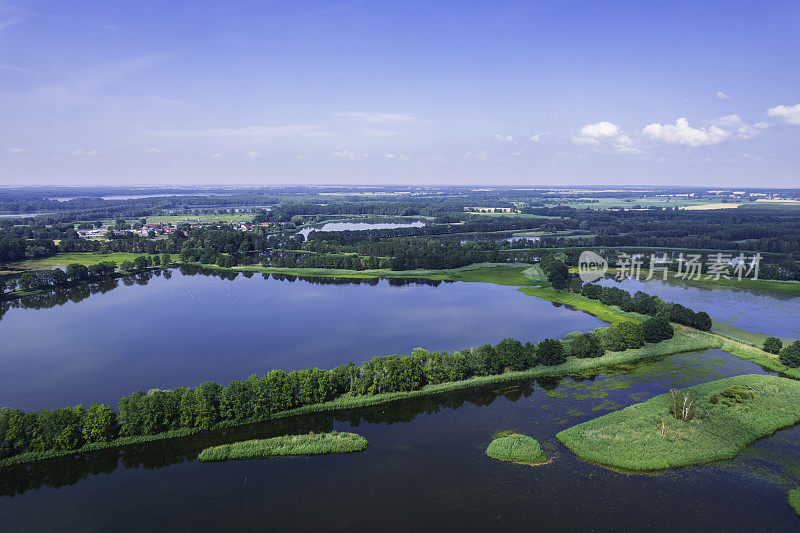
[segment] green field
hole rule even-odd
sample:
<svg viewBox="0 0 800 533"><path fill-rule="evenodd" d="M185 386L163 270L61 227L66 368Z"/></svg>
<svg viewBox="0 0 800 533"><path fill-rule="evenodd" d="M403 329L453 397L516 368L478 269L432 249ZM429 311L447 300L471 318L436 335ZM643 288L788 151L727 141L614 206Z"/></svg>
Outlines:
<svg viewBox="0 0 800 533"><path fill-rule="evenodd" d="M266 439L257 439L215 446L203 449L197 458L201 461L208 462L241 459L255 459L284 456L333 454L358 452L366 449L368 442L364 437L353 433L339 432L334 431L329 433L290 435Z"/></svg>
<svg viewBox="0 0 800 533"><path fill-rule="evenodd" d="M751 374L722 379L688 388L680 393L689 395L695 411L694 417L687 421L677 419L669 413L669 394L664 394L559 432L556 437L581 458L603 465L631 471L650 471L710 462L733 457L753 442L800 421L800 382L782 377ZM752 398L730 404L720 400L722 392L732 391L735 386L752 392Z"/></svg>
<svg viewBox="0 0 800 533"><path fill-rule="evenodd" d="M121 252L105 254L90 252L88 253L74 253L58 254L51 257L40 259L36 259L4 264L3 268L10 271L13 270L19 271L26 270L44 270L58 268L64 268L69 264L76 263L86 265L93 265L105 261L115 261L118 265L124 261L132 261L137 257L147 254Z"/></svg>
<svg viewBox="0 0 800 533"><path fill-rule="evenodd" d="M486 455L492 458L505 461L510 461L530 465L542 463L546 461L545 455L539 443L534 439L528 436L511 431L507 431L496 434L486 450Z"/></svg>

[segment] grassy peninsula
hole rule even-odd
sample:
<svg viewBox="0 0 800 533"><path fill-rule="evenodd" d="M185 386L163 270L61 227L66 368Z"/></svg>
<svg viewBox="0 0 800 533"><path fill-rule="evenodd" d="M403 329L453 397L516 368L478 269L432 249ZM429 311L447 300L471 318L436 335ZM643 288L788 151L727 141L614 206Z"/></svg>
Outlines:
<svg viewBox="0 0 800 533"><path fill-rule="evenodd" d="M494 439L488 446L486 450L486 455L495 459L533 465L542 463L546 461L545 455L539 443L531 437L511 431L507 431L495 434Z"/></svg>
<svg viewBox="0 0 800 533"><path fill-rule="evenodd" d="M365 450L369 442L362 436L354 433L333 431L329 433L312 433L301 435L289 435L265 439L257 439L226 444L210 447L202 450L198 457L200 461L208 462L241 459L254 459L284 456L335 454L356 452Z"/></svg>
<svg viewBox="0 0 800 533"><path fill-rule="evenodd" d="M785 378L763 375L741 375L694 386L678 392L681 405L688 406L690 416L679 418L671 413L670 394L664 394L559 432L556 437L581 458L610 467L633 471L649 471L697 464L731 458L753 442L800 421L800 382Z"/></svg>

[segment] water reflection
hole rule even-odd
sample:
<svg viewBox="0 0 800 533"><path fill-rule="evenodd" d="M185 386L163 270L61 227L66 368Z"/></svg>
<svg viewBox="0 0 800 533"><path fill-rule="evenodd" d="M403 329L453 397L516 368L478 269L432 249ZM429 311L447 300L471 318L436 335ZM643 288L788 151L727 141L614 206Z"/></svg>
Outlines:
<svg viewBox="0 0 800 533"><path fill-rule="evenodd" d="M172 273L171 269L152 269L129 276L105 279L100 281L71 287L58 289L17 299L0 302L0 319L11 309L43 309L61 306L69 302L78 303L96 294L105 294L122 285L128 287L136 285L145 286L154 278L163 277L170 280ZM260 273L264 280L272 279L292 283L298 281L319 285L359 285L376 286L381 282L381 278L314 277L289 275L274 273ZM241 276L248 279L253 277L257 273L209 269L193 265L182 265L178 270L184 276L197 276L214 277L225 280L232 281ZM423 278L388 278L389 285L396 286L419 285L437 287L444 283L456 283L451 280L434 280Z"/></svg>
<svg viewBox="0 0 800 533"><path fill-rule="evenodd" d="M479 407L489 406L501 397L513 402L528 397L534 392L534 381L523 381L448 392L440 395L413 398L390 404L326 413L317 413L204 433L192 436L127 446L121 448L83 453L21 465L16 465L0 468L0 496L15 496L47 486L58 488L73 485L92 475L108 474L120 468L131 469L158 469L181 463L195 461L200 451L209 446L251 439L312 432L328 432L333 430L335 422L346 423L355 428L362 424L383 424L408 423L421 414L436 414L445 409L456 410L468 405ZM561 378L548 378L544 382L554 388Z"/></svg>

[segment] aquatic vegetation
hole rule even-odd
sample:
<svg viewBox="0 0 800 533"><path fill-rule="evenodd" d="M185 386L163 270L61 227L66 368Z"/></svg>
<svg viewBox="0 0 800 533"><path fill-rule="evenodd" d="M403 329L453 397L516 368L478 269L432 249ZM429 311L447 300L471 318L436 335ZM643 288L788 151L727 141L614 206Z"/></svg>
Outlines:
<svg viewBox="0 0 800 533"><path fill-rule="evenodd" d="M800 517L800 488L796 488L798 489L793 489L788 492L788 502Z"/></svg>
<svg viewBox="0 0 800 533"><path fill-rule="evenodd" d="M710 400L711 403L721 403L730 407L740 408L746 401L751 399L755 396L756 392L754 388L744 385L746 386L734 386L712 396Z"/></svg>
<svg viewBox="0 0 800 533"><path fill-rule="evenodd" d="M680 402L680 413L684 413L684 397L689 396L695 416L676 418L670 416L671 394L663 394L646 401L577 425L558 433L557 438L581 458L608 466L635 471L648 471L708 462L733 457L753 442L800 421L800 382L775 376L761 375L741 375L690 387L676 395ZM756 390L755 394L740 408L731 408L722 402L712 403L711 398L735 387L747 387Z"/></svg>
<svg viewBox="0 0 800 533"><path fill-rule="evenodd" d="M314 455L357 452L366 449L368 442L363 436L352 433L334 431L329 433L311 433L304 435L289 435L265 439L257 439L226 444L206 448L200 452L198 459L205 462L230 460L235 459L253 459L283 456Z"/></svg>
<svg viewBox="0 0 800 533"><path fill-rule="evenodd" d="M527 464L538 464L546 461L546 457L539 443L531 437L513 432L507 431L495 434L494 440L490 443L486 450L486 455L495 459L515 462Z"/></svg>

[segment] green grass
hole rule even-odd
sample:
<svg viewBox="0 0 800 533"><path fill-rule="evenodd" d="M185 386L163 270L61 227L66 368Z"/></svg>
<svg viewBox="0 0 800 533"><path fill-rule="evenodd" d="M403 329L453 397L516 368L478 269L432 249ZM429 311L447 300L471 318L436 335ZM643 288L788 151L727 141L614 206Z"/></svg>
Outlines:
<svg viewBox="0 0 800 533"><path fill-rule="evenodd" d="M132 261L137 257L148 254L119 252L104 254L93 252L86 252L84 253L65 253L46 258L29 260L5 264L4 268L19 270L46 270L65 267L69 264L76 263L88 266L92 265L105 261L115 261L118 265L124 261Z"/></svg>
<svg viewBox="0 0 800 533"><path fill-rule="evenodd" d="M788 495L788 502L800 517L800 488L789 490Z"/></svg>
<svg viewBox="0 0 800 533"><path fill-rule="evenodd" d="M581 458L610 467L633 471L649 471L691 465L732 458L752 442L800 422L800 382L775 376L751 374L727 378L695 386L684 390L694 402L695 417L688 421L678 420L669 413L669 394L664 394L559 432L556 437ZM712 396L736 386L753 387L755 396L737 407L730 407L721 402L711 403ZM661 434L662 421L666 424L664 435Z"/></svg>
<svg viewBox="0 0 800 533"><path fill-rule="evenodd" d="M206 448L200 452L198 459L205 462L238 459L256 459L282 456L315 455L358 452L366 449L368 442L364 437L353 433L335 432L300 435L289 435L266 439L258 439L232 443Z"/></svg>
<svg viewBox="0 0 800 533"><path fill-rule="evenodd" d="M526 287L518 289L522 292L528 295L538 297L556 303L568 305L574 308L591 314L610 324L615 324L624 320L644 321L647 317L634 313L625 312L614 306L607 306L601 303L597 300L593 300L576 293L556 290L548 286L540 286L538 287Z"/></svg>
<svg viewBox="0 0 800 533"><path fill-rule="evenodd" d="M505 461L511 461L526 464L538 464L546 461L546 457L539 443L531 437L513 432L504 432L495 436L494 440L489 444L486 450L486 455L492 458Z"/></svg>

